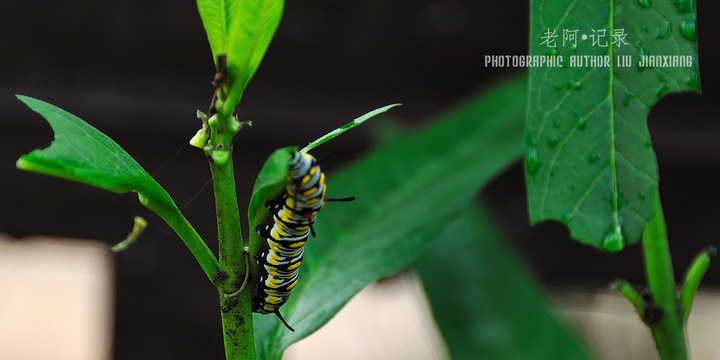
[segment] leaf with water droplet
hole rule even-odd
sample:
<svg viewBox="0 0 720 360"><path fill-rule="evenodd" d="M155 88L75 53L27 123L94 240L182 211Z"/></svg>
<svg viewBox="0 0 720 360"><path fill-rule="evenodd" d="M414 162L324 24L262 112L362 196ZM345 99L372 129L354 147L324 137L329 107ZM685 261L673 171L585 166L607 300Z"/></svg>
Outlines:
<svg viewBox="0 0 720 360"><path fill-rule="evenodd" d="M622 104L625 106L628 106L630 102L631 99L635 97L636 96L632 93L628 92L623 100Z"/></svg>
<svg viewBox="0 0 720 360"><path fill-rule="evenodd" d="M566 222L574 239L611 252L637 242L647 222L655 213L654 207L636 194L654 194L657 188L657 164L650 142L646 121L649 110L660 98L670 93L699 89L697 53L696 14L692 0L655 1L651 0L592 2L577 7L578 2L571 0L538 0L531 2L531 16L530 55L546 55L549 49L540 40L550 23L555 29L580 29L580 34L603 28L608 29L608 47L592 46L589 41L577 43L576 55L607 56L611 59L609 67L529 68L530 81L527 136L544 142L549 146L526 146L526 166L530 216L533 223L549 219ZM667 55L690 56L693 64L688 67L664 67L646 62L646 57ZM612 46L612 32L625 31L627 44ZM632 58L632 66L623 66L615 60ZM624 219L622 226L618 226L618 219ZM570 191L572 184L578 191Z"/></svg>
<svg viewBox="0 0 720 360"><path fill-rule="evenodd" d="M683 37L689 40L693 41L697 41L696 28L696 19L695 14L687 15L680 25L680 31Z"/></svg>
<svg viewBox="0 0 720 360"><path fill-rule="evenodd" d="M558 143L559 139L555 135L548 133L546 137L546 142L549 147L555 147Z"/></svg>
<svg viewBox="0 0 720 360"><path fill-rule="evenodd" d="M693 0L672 0L671 3L675 5L677 7L677 11L681 14L684 14L690 12L694 12L694 9Z"/></svg>
<svg viewBox="0 0 720 360"><path fill-rule="evenodd" d="M601 250L608 252L616 252L622 249L626 245L625 240L620 230L615 230L615 229L610 232L607 235L603 240L601 247Z"/></svg>
<svg viewBox="0 0 720 360"><path fill-rule="evenodd" d="M587 127L587 119L584 117L576 113L575 114L577 118L577 120L576 125L578 129L586 129Z"/></svg>
<svg viewBox="0 0 720 360"><path fill-rule="evenodd" d="M568 87L573 90L578 89L582 87L582 81L572 80L574 79L569 78L567 81Z"/></svg>
<svg viewBox="0 0 720 360"><path fill-rule="evenodd" d="M656 95L658 99L665 95L667 93L671 90L670 86L663 78L663 82L660 83L656 91Z"/></svg>
<svg viewBox="0 0 720 360"><path fill-rule="evenodd" d="M540 162L538 157L537 146L537 142L533 137L529 136L526 139L526 152L525 156L526 170L529 174L534 174L537 172Z"/></svg>

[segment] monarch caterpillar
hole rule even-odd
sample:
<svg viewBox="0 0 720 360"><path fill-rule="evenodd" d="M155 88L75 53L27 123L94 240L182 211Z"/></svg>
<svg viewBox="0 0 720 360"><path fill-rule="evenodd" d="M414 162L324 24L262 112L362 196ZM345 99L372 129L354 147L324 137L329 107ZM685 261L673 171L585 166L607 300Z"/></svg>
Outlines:
<svg viewBox="0 0 720 360"><path fill-rule="evenodd" d="M266 242L259 254L254 257L260 266L260 274L253 290L253 311L265 314L275 313L289 330L294 331L287 323L278 310L287 302L298 279L298 271L303 259L304 247L317 215L327 201L350 201L354 198L334 199L325 199L325 176L315 158L305 152L293 151L289 165L286 181L285 191L280 199L268 201L265 205L272 214L272 220L269 224L259 225L255 229Z"/></svg>
<svg viewBox="0 0 720 360"><path fill-rule="evenodd" d="M275 314L289 330L294 331L283 318L279 310L288 300L298 280L298 271L303 259L304 247L310 233L314 233L312 227L318 213L327 201L352 201L353 197L337 199L325 198L325 176L321 169L317 160L307 152L360 124L372 117L400 104L393 104L372 111L331 132L312 142L299 151L292 151L285 183L285 193L277 200L266 201L265 205L272 215L272 220L269 224L258 225L255 229L265 241L255 259L261 269L252 289L252 311L264 314ZM242 288L235 293L240 293Z"/></svg>

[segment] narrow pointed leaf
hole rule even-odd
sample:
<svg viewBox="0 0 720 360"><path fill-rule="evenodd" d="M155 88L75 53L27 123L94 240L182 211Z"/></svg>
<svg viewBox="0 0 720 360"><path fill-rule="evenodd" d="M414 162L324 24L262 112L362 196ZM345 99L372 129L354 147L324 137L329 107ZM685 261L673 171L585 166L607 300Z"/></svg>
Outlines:
<svg viewBox="0 0 720 360"><path fill-rule="evenodd" d="M369 119L387 111L392 108L402 104L392 104L371 111L359 117L339 128L334 130L327 134L310 143L299 151L305 153L312 150L326 142L363 123Z"/></svg>
<svg viewBox="0 0 720 360"><path fill-rule="evenodd" d="M531 24L530 47L531 55L563 56L563 67L531 67L530 72L529 106L526 136L526 171L531 223L552 219L562 221L568 226L574 239L607 251L618 251L628 243L636 243L654 212L653 201L658 181L657 166L646 123L649 110L664 95L674 92L699 89L697 53L695 30L695 8L692 0L585 1L554 1L531 1ZM668 55L672 58L652 58L661 62L652 66L640 63L643 55L661 56ZM586 55L602 62L585 63L589 58L571 58ZM663 63L664 59L671 59L672 63Z"/></svg>
<svg viewBox="0 0 720 360"><path fill-rule="evenodd" d="M290 301L279 310L296 331L290 333L274 316L254 314L258 359L280 359L286 348L321 327L357 292L373 281L396 272L412 263L441 229L464 208L482 186L521 154L525 82L515 80L504 84L496 90L473 99L455 111L439 116L436 124L406 137L387 143L369 156L339 174L327 174L328 197L356 196L356 201L348 203L328 203L319 215L315 227L318 236L308 240L298 282Z"/></svg>
<svg viewBox="0 0 720 360"><path fill-rule="evenodd" d="M226 100L220 112L230 114L239 101L245 88L257 69L279 24L284 4L284 0L248 0L246 1L237 1L230 20L225 46L227 57L227 67L228 75Z"/></svg>
<svg viewBox="0 0 720 360"><path fill-rule="evenodd" d="M695 295L699 287L700 282L710 266L710 258L717 253L717 247L711 246L699 254L691 263L686 272L679 296L680 303L682 306L682 317L683 321L687 321L692 309Z"/></svg>
<svg viewBox="0 0 720 360"><path fill-rule="evenodd" d="M527 268L512 253L505 236L485 209L472 205L466 211L448 224L414 266L421 277L433 310L434 316L443 335L452 358L457 359L569 360L591 359L588 349L559 319L546 297L528 274Z"/></svg>

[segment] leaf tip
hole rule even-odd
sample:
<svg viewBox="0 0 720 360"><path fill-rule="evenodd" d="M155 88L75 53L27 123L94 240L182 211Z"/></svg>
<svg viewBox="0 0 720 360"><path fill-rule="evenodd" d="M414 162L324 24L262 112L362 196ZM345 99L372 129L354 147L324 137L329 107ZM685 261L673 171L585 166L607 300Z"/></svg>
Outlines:
<svg viewBox="0 0 720 360"><path fill-rule="evenodd" d="M713 246L708 246L704 251L704 252L708 257L712 257L716 255L717 255L718 250L717 247Z"/></svg>
<svg viewBox="0 0 720 360"><path fill-rule="evenodd" d="M15 166L19 169L28 171L31 170L32 165L33 164L25 159L26 154L17 159Z"/></svg>

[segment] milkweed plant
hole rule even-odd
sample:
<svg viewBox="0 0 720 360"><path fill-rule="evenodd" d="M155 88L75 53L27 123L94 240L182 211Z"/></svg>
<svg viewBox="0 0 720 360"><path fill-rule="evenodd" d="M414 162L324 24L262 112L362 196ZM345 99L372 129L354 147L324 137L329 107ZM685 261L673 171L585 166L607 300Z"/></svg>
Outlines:
<svg viewBox="0 0 720 360"><path fill-rule="evenodd" d="M388 139L370 154L327 180L330 193L355 195L358 200L332 207L332 221L314 221L327 199L325 175L308 151L398 104L377 108L302 148L289 146L273 152L256 178L248 211L249 232L242 233L235 183L232 141L250 125L235 118L235 109L261 61L281 20L283 0L196 0L216 69L209 112L196 112L200 128L189 141L208 157L216 206L218 249L216 256L178 208L169 194L117 143L81 119L41 100L19 95L18 99L47 120L56 135L50 146L24 155L17 162L18 168L68 179L119 193L136 192L140 202L165 221L190 250L219 295L226 359L280 359L287 347L323 326L360 288L413 265L424 286L451 358L506 358L591 359L595 355L554 317L540 291L502 242L503 235L483 206L472 200L484 185L524 154L531 223L552 219L566 223L574 239L607 252L617 252L627 245L642 242L649 284L642 292L622 279L612 283L630 302L654 336L662 359L690 359L686 326L694 295L715 248L704 250L691 265L679 289L672 270L658 185L657 165L645 121L650 108L660 97L673 92L699 90L695 4L691 1L592 1L582 8L569 1L531 1L530 54L571 57L577 48L549 48L538 40L551 33L582 26L605 29L612 34L619 30L638 35L623 47L595 47L593 55L614 57L673 53L693 58L692 66L672 70L649 67L530 67L528 79L513 77L441 115L428 127ZM134 231L112 250L126 250L140 236L146 220L137 217ZM501 342L485 335L489 319L500 319L506 336Z"/></svg>

